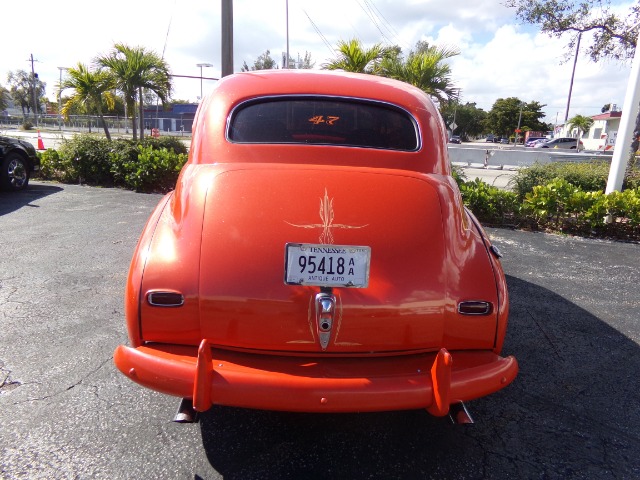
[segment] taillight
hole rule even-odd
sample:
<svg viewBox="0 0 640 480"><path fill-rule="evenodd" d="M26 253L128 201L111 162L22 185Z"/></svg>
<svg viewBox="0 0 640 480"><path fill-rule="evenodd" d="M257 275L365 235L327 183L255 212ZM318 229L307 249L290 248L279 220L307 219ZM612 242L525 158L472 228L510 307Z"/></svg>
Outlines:
<svg viewBox="0 0 640 480"><path fill-rule="evenodd" d="M168 307L178 307L184 305L184 298L182 294L178 292L158 291L154 291L147 294L147 300L149 304L153 306Z"/></svg>
<svg viewBox="0 0 640 480"><path fill-rule="evenodd" d="M463 301L458 304L458 313L466 315L489 315L492 311L492 305L490 302L482 301Z"/></svg>

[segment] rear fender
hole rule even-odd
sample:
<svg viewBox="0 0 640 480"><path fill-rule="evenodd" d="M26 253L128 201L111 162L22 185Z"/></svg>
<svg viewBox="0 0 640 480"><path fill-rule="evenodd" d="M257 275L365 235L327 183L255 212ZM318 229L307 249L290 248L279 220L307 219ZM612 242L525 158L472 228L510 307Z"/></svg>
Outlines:
<svg viewBox="0 0 640 480"><path fill-rule="evenodd" d="M140 305L141 285L144 270L151 242L160 217L170 199L173 195L172 191L162 198L152 213L147 222L139 239L130 264L129 272L127 282L125 289L125 314L129 339L133 347L141 346Z"/></svg>

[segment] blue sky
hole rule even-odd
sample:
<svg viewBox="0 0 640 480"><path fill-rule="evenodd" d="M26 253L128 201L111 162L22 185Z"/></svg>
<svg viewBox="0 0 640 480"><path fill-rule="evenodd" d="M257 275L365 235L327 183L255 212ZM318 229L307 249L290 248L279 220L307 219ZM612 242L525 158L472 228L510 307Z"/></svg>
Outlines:
<svg viewBox="0 0 640 480"><path fill-rule="evenodd" d="M359 38L368 46L378 42L400 45L406 52L422 39L439 46L456 46L462 53L450 61L454 80L462 90L462 102L474 102L488 111L496 99L514 96L526 101L538 101L545 104L546 120L553 123L564 118L573 62L562 63L565 41L539 34L536 27L521 25L516 21L514 11L503 6L503 0L477 0L472 3L440 0L289 0L289 42L291 55L310 53L318 68L332 57L332 48L341 39ZM144 46L164 55L174 74L199 76L200 70L195 64L206 62L215 66L203 70L203 76L220 77L220 2L213 0L157 0L150 2L112 0L90 10L84 1L60 0L56 2L33 0L29 3L29 15L25 15L25 3L3 2L2 18L23 19L27 22L4 22L2 54L0 58L0 84L6 86L6 73L20 69L30 70L29 54L38 60L34 68L46 83L48 95L54 99L61 67L75 66L79 62L90 63L97 54L108 52L114 42ZM237 72L245 60L250 66L257 56L269 49L276 60L286 49L286 0L234 0L234 66ZM611 62L594 64L582 55L577 64L570 114L595 115L606 102L622 105L630 67ZM200 93L200 80L176 79L175 98L196 101ZM627 11L631 2L618 2L621 12ZM213 82L204 80L205 94Z"/></svg>

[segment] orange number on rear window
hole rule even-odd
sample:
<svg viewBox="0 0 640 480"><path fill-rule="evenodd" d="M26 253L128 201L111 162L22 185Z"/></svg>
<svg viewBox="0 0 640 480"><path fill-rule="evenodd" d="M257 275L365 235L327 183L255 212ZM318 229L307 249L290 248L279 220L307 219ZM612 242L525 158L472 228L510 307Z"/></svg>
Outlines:
<svg viewBox="0 0 640 480"><path fill-rule="evenodd" d="M327 116L326 118L322 115L318 115L310 118L311 119L307 120L315 125L325 123L328 125L333 125L338 121L340 117L336 116Z"/></svg>

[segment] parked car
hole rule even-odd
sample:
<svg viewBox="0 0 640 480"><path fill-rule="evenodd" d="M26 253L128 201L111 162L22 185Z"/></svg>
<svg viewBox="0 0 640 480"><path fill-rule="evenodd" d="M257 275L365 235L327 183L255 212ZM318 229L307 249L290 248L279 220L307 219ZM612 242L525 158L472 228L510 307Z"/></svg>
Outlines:
<svg viewBox="0 0 640 480"><path fill-rule="evenodd" d="M485 143L495 143L497 137L495 137L495 136L491 134L487 136L485 140Z"/></svg>
<svg viewBox="0 0 640 480"><path fill-rule="evenodd" d="M531 147L536 143L541 141L545 141L549 140L545 137L529 137L526 142L525 145L525 147Z"/></svg>
<svg viewBox="0 0 640 480"><path fill-rule="evenodd" d="M460 144L461 144L461 140L460 136L456 135L454 135L449 139L449 143Z"/></svg>
<svg viewBox="0 0 640 480"><path fill-rule="evenodd" d="M165 196L151 215L134 252L125 292L125 310L130 346L118 345L113 358L119 370L133 381L157 391L183 398L180 410L187 417L214 404L272 410L315 412L358 412L424 408L433 415L463 414L462 403L503 389L516 377L518 366L514 356L500 356L507 326L508 291L498 251L471 212L465 208L450 168L445 127L436 107L423 91L392 79L340 72L265 70L225 76L202 102L195 119L189 157L172 192Z"/></svg>
<svg viewBox="0 0 640 480"><path fill-rule="evenodd" d="M40 161L32 144L26 141L0 135L0 189L7 191L16 191L25 189L33 172L39 169Z"/></svg>
<svg viewBox="0 0 640 480"><path fill-rule="evenodd" d="M564 137L559 137L536 144L535 143L534 148L547 148L570 149L576 149L578 140L576 138ZM583 143L584 142L580 141L580 147L583 148Z"/></svg>
<svg viewBox="0 0 640 480"><path fill-rule="evenodd" d="M508 144L510 143L509 138L505 137L501 137L503 138L500 138L500 142L498 143L504 144Z"/></svg>

